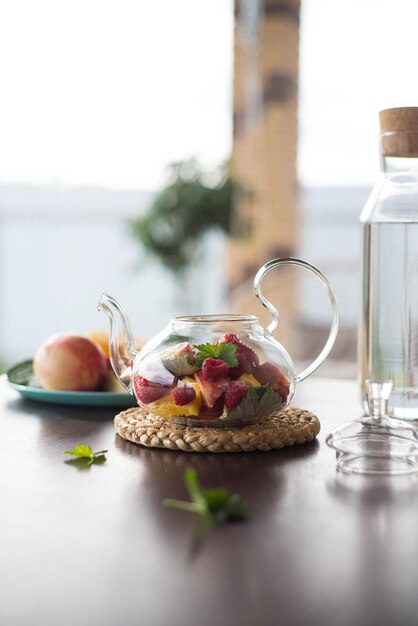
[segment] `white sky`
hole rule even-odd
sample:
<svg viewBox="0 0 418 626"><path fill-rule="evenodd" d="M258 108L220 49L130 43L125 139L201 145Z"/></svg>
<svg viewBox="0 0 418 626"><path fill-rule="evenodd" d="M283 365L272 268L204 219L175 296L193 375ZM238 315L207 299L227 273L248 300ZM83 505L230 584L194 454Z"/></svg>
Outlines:
<svg viewBox="0 0 418 626"><path fill-rule="evenodd" d="M418 0L302 0L303 10L300 53L300 105L299 174L301 182L310 185L373 184L379 167L378 136L378 112L386 108L402 106L418 106L418 81L417 70L418 48Z"/></svg>
<svg viewBox="0 0 418 626"><path fill-rule="evenodd" d="M27 0L5 0L0 13L0 182L51 182L153 188L160 182L164 164L200 152L208 163L218 164L231 149L231 125L230 118L232 36L233 20L230 0Z"/></svg>
<svg viewBox="0 0 418 626"><path fill-rule="evenodd" d="M164 165L173 160L199 154L206 164L215 165L229 154L231 147L232 40L233 32L232 0L23 0L3 0L0 11L0 182L81 184L155 189L163 179ZM418 81L416 76L418 0L302 0L300 79L300 132L299 171L302 184L316 185L373 183L378 165L377 114L381 108L418 104Z"/></svg>

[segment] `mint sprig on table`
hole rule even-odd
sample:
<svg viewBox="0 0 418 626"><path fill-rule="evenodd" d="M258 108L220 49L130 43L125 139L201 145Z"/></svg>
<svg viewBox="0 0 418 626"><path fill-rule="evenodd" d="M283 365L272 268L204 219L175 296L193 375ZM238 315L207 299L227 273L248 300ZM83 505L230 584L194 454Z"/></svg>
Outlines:
<svg viewBox="0 0 418 626"><path fill-rule="evenodd" d="M206 358L211 358L223 360L230 368L238 367L237 346L231 343L222 342L218 344L212 344L208 343L196 346L197 351L195 362L197 367L200 368Z"/></svg>
<svg viewBox="0 0 418 626"><path fill-rule="evenodd" d="M246 396L237 406L228 412L228 419L236 419L238 420L250 417L262 417L278 411L281 409L284 403L282 399L277 393L273 391L270 385L260 385L262 386L249 388Z"/></svg>
<svg viewBox="0 0 418 626"><path fill-rule="evenodd" d="M247 519L248 515L247 509L244 501L240 495L234 494L230 494L227 489L220 487L209 489L203 489L199 482L197 471L193 468L188 468L184 474L184 480L191 499L191 501L185 501L167 498L162 501L165 506L197 514L204 518L208 525L213 526L219 523L230 521L241 521Z"/></svg>
<svg viewBox="0 0 418 626"><path fill-rule="evenodd" d="M64 451L64 454L72 455L76 458L71 460L73 461L80 460L85 462L87 466L88 465L92 465L94 463L102 463L106 461L106 457L105 455L109 450L102 450L97 452L93 452L91 446L87 444L78 444L74 449L70 450Z"/></svg>

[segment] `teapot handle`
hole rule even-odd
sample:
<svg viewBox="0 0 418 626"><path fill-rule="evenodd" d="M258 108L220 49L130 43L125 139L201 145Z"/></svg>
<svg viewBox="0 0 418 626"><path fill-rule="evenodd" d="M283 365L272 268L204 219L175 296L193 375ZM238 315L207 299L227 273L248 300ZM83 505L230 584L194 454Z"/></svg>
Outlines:
<svg viewBox="0 0 418 626"><path fill-rule="evenodd" d="M300 382L306 378L316 370L323 362L331 350L334 344L337 335L339 322L339 314L337 302L334 292L328 280L322 272L314 266L300 259L291 257L286 257L272 260L263 265L258 271L254 280L254 291L256 296L263 306L267 308L273 316L273 320L266 329L271 335L276 329L280 319L278 311L263 295L261 291L261 283L265 275L271 270L282 265L294 265L302 267L314 274L326 288L331 303L332 311L332 322L328 338L323 348L318 356L308 367L295 377L296 382Z"/></svg>

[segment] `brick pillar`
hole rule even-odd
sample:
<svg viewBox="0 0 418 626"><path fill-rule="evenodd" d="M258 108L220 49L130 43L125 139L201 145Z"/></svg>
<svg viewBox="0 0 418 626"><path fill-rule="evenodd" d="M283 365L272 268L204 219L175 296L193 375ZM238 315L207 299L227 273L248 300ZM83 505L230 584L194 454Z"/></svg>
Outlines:
<svg viewBox="0 0 418 626"><path fill-rule="evenodd" d="M233 176L250 192L248 197L239 200L237 210L250 224L250 234L247 240L232 240L229 247L228 271L231 290L230 308L237 312L254 312L266 323L270 317L257 305L252 293L252 279L257 269L266 261L276 257L296 255L299 221L296 165L298 57L300 0L235 0L234 83L234 137L232 161ZM266 278L265 295L278 307L283 319L282 330L289 340L290 322L296 310L296 294L295 273L279 270Z"/></svg>

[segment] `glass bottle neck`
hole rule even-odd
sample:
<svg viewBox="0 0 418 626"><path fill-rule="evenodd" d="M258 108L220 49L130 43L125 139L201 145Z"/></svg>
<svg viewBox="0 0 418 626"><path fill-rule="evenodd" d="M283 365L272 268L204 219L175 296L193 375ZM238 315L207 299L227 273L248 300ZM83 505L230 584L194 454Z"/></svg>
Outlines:
<svg viewBox="0 0 418 626"><path fill-rule="evenodd" d="M398 178L400 182L418 182L418 157L405 157L381 156L381 170L385 177L396 181Z"/></svg>

